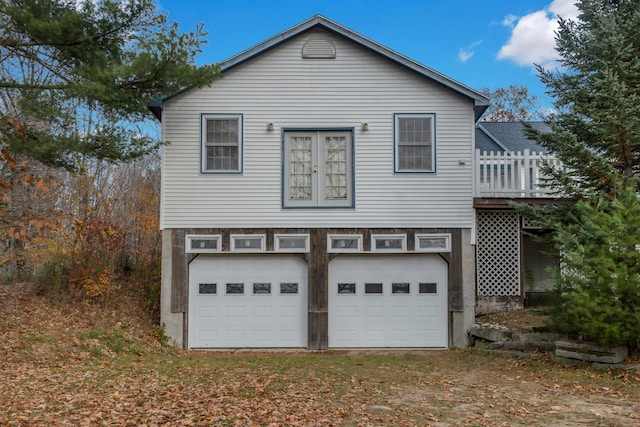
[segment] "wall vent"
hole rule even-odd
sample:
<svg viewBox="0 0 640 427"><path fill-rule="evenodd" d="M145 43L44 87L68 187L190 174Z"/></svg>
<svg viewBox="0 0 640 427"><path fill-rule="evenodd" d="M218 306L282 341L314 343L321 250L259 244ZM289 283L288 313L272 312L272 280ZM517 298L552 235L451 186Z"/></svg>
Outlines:
<svg viewBox="0 0 640 427"><path fill-rule="evenodd" d="M302 58L313 59L336 59L336 50L334 44L330 40L322 39L309 39L304 45L302 49Z"/></svg>

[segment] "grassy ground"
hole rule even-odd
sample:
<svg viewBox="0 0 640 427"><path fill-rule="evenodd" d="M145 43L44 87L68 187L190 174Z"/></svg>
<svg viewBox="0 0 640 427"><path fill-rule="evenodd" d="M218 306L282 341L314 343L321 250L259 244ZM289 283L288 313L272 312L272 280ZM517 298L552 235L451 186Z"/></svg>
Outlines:
<svg viewBox="0 0 640 427"><path fill-rule="evenodd" d="M332 426L640 426L640 373L633 371L600 371L584 366L566 366L553 363L548 356L536 355L530 360L513 359L480 351L460 350L412 353L322 352L186 352L160 346L152 328L136 315L135 306L94 308L51 301L15 286L0 286L0 425L109 425Z"/></svg>

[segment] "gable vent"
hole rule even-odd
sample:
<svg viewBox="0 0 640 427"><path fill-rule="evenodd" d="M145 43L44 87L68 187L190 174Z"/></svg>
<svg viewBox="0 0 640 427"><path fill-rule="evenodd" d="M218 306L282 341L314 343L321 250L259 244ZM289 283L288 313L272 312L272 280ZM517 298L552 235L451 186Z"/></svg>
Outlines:
<svg viewBox="0 0 640 427"><path fill-rule="evenodd" d="M309 39L304 45L302 49L302 58L330 59L334 59L336 56L336 50L334 45L331 41L323 39Z"/></svg>

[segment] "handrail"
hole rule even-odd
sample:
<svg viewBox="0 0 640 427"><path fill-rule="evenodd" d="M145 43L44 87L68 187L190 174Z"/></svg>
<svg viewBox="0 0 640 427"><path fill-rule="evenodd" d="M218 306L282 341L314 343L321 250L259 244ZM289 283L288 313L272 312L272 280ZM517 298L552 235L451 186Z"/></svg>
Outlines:
<svg viewBox="0 0 640 427"><path fill-rule="evenodd" d="M550 190L544 186L544 178L541 166L546 165L556 168L561 168L562 164L559 159L551 155L533 152L527 149L522 152L481 152L478 148L475 153L476 182L476 196L483 197L519 197L523 198L538 197L553 197Z"/></svg>

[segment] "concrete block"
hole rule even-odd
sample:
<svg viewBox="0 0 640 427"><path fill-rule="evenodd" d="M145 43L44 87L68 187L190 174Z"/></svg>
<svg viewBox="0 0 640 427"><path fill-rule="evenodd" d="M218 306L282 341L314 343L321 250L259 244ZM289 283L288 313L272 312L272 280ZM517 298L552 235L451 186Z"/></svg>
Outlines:
<svg viewBox="0 0 640 427"><path fill-rule="evenodd" d="M625 346L600 346L586 343L563 341L557 341L555 354L559 357L586 361L591 362L611 364L615 364L623 362L628 357L628 348Z"/></svg>
<svg viewBox="0 0 640 427"><path fill-rule="evenodd" d="M503 343L503 348L506 350L519 351L523 351L525 350L524 343L516 341L508 341Z"/></svg>
<svg viewBox="0 0 640 427"><path fill-rule="evenodd" d="M469 336L471 337L471 341L475 341L475 339L479 338L487 341L496 342L501 342L509 340L512 336L511 331L499 329L488 326L473 326L469 331Z"/></svg>
<svg viewBox="0 0 640 427"><path fill-rule="evenodd" d="M554 352L556 348L555 342L539 341L533 341L529 342L523 342L525 351L546 352Z"/></svg>
<svg viewBox="0 0 640 427"><path fill-rule="evenodd" d="M532 332L530 333L521 333L515 334L515 338L522 342L552 342L554 343L559 340L566 340L567 336L562 334L552 333L536 333Z"/></svg>

